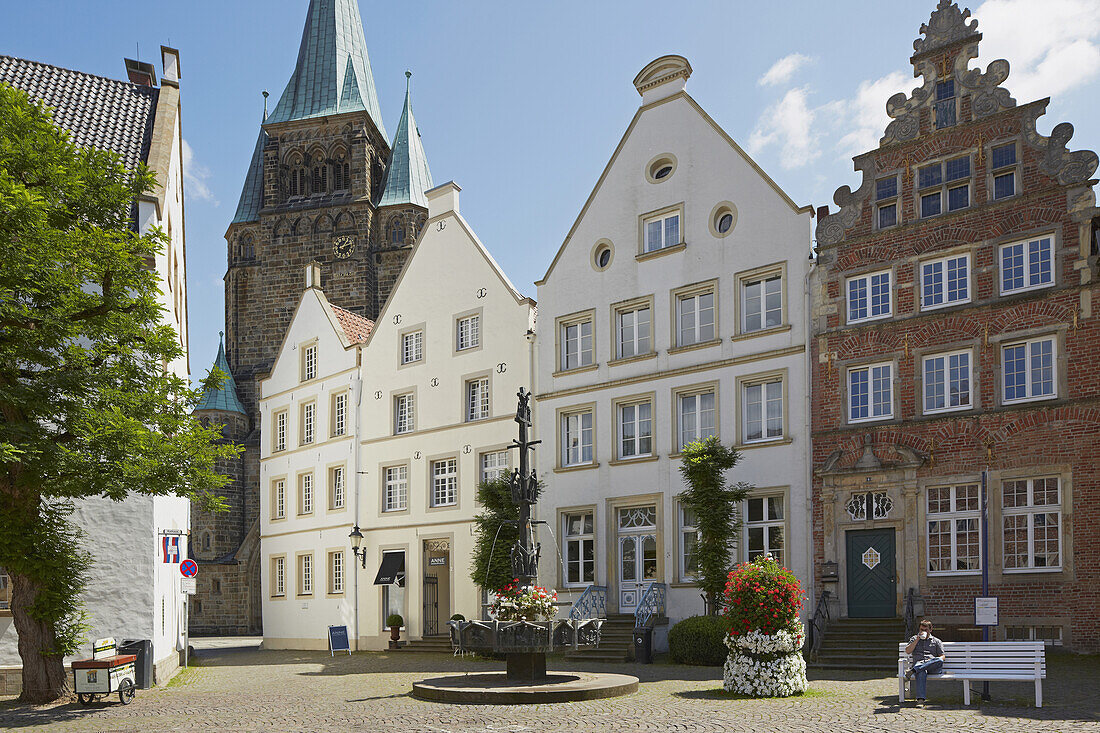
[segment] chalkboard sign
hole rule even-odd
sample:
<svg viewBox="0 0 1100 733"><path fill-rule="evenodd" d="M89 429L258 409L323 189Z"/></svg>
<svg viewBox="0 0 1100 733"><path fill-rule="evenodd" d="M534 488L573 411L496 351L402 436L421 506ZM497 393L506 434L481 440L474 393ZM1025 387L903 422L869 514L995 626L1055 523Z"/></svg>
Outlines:
<svg viewBox="0 0 1100 733"><path fill-rule="evenodd" d="M346 651L349 655L351 654L347 627L344 625L330 625L328 628L328 633L330 649L330 656L334 656L335 651Z"/></svg>

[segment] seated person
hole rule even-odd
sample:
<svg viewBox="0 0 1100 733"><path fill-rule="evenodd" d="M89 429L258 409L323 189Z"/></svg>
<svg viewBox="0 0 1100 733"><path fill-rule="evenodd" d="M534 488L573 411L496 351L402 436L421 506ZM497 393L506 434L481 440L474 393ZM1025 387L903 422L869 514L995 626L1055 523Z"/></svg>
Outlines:
<svg viewBox="0 0 1100 733"><path fill-rule="evenodd" d="M925 619L920 622L919 633L910 639L906 648L906 653L910 655L912 665L905 675L906 680L915 679L912 692L917 700L918 704L925 702L927 675L940 671L946 658L941 640L932 635L932 624L930 620Z"/></svg>

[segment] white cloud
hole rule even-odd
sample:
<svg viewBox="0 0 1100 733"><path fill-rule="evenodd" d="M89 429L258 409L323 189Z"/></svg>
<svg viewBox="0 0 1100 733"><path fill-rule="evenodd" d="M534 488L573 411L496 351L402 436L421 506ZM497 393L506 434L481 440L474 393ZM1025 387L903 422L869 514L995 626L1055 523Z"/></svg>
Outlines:
<svg viewBox="0 0 1100 733"><path fill-rule="evenodd" d="M205 166L195 161L192 149L185 138L182 142L182 157L185 191L188 196L211 202L215 206L219 206L219 201L215 198L206 181L211 177L211 171Z"/></svg>
<svg viewBox="0 0 1100 733"><path fill-rule="evenodd" d="M797 70L811 61L811 57L798 53L793 53L777 60L767 72L759 79L758 84L762 86L773 86L788 82Z"/></svg>
<svg viewBox="0 0 1100 733"><path fill-rule="evenodd" d="M765 110L749 138L748 149L752 155L774 144L780 146L780 164L787 169L797 168L805 165L820 156L816 135L813 130L815 111L809 107L807 99L808 87L789 89L782 99Z"/></svg>
<svg viewBox="0 0 1100 733"><path fill-rule="evenodd" d="M841 135L837 144L840 154L847 156L856 155L876 147L890 120L886 112L886 101L897 92L909 92L919 84L911 76L897 70L875 80L865 80L860 83L853 98L836 102L836 115L831 118L839 124Z"/></svg>

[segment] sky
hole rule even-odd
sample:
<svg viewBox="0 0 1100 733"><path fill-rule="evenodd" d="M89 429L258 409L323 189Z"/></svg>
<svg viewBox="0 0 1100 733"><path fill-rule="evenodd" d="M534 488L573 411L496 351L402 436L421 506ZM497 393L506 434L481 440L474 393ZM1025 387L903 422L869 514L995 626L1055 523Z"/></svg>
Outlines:
<svg viewBox="0 0 1100 733"><path fill-rule="evenodd" d="M832 204L832 193L842 185L858 186L850 157L876 146L888 120L884 106L890 95L917 87L908 58L937 0L787 0L765 3L741 0L490 2L433 0L359 1L385 128L392 135L401 111L406 69L412 70L412 103L434 180L462 185L462 213L520 290L531 296L640 103L631 80L650 60L672 52L688 58L694 71L686 89L799 205ZM183 2L112 0L0 0L0 53L116 78L125 78L123 58L137 56L160 67L159 46L168 44L180 50L191 364L192 378L201 379L213 362L224 317L225 232L235 210L262 114L262 90L269 90L273 107L294 68L308 0L190 0ZM1047 135L1057 122L1071 121L1077 129L1069 149L1100 149L1100 0L972 0L969 6L984 35L978 66L1005 57L1013 68L1005 85L1020 104L1051 95L1052 102L1037 127Z"/></svg>

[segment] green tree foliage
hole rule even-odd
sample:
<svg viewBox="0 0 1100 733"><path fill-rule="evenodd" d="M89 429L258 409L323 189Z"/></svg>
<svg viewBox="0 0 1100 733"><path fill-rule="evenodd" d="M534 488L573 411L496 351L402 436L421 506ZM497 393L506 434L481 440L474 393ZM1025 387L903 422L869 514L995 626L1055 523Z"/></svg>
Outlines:
<svg viewBox="0 0 1100 733"><path fill-rule="evenodd" d="M237 447L217 444L218 434L189 417L198 394L165 366L183 354L176 332L163 322L157 271L151 265L167 240L162 233L136 234L132 220L135 199L154 188L154 176L145 168L128 172L115 154L79 148L53 124L47 111L19 91L0 83L0 562L12 580L12 609L23 666L23 700L40 703L58 698L68 687L61 656L78 646L83 632L79 599L92 549L80 547L80 532L68 519L76 499L99 496L121 502L132 494L185 496L212 510L225 506L216 492L227 480L215 471L215 460L236 455Z"/></svg>
<svg viewBox="0 0 1100 733"><path fill-rule="evenodd" d="M741 526L741 505L752 487L744 483L727 485L725 473L740 461L740 454L734 449L723 446L714 435L704 440L690 443L683 449L680 471L688 487L678 498L682 507L695 515L698 537L692 551L694 575L707 600L708 615L717 615L727 579L733 565L733 556Z"/></svg>
<svg viewBox="0 0 1100 733"><path fill-rule="evenodd" d="M512 502L511 489L507 479L502 478L480 483L477 492L478 501L483 510L475 517L475 545L471 570L471 578L475 584L485 590L492 591L502 588L513 581L510 552L519 537L516 523L519 518L519 507Z"/></svg>

